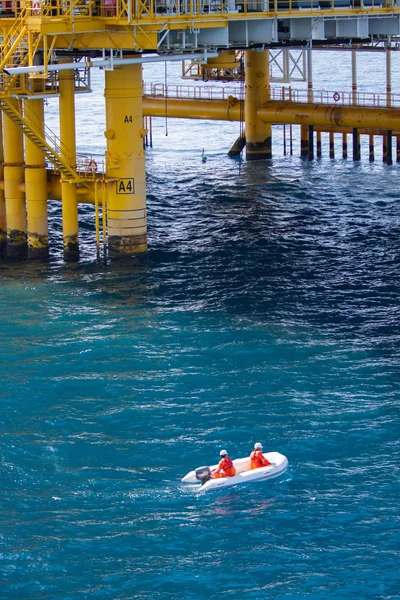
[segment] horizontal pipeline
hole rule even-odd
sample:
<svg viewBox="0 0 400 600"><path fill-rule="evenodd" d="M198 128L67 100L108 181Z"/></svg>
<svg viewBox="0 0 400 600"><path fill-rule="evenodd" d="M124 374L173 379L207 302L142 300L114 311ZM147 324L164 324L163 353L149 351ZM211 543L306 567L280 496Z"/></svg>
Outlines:
<svg viewBox="0 0 400 600"><path fill-rule="evenodd" d="M316 127L338 128L351 129L355 128L367 130L374 129L381 131L386 130L400 131L400 110L391 108L373 107L362 107L296 103L291 102L271 101L264 104L257 113L261 121L270 124L312 125ZM143 116L161 117L237 121L243 120L244 110L243 102L230 96L227 100L199 100L143 96Z"/></svg>
<svg viewBox="0 0 400 600"><path fill-rule="evenodd" d="M62 194L60 174L54 172L52 169L47 171L47 187L48 199L62 201ZM94 205L95 201L94 195L94 191L82 186L83 187L77 187L77 199L79 203L90 204ZM21 182L18 186L19 191L25 193L26 186L24 182ZM100 192L98 199L100 207L102 204L102 196ZM0 182L0 190L4 190L4 180Z"/></svg>
<svg viewBox="0 0 400 600"><path fill-rule="evenodd" d="M244 104L236 98L230 97L226 100L208 100L188 99L170 98L162 96L158 97L150 96L143 96L143 116L177 118L200 119L230 121L239 121L243 119Z"/></svg>
<svg viewBox="0 0 400 600"><path fill-rule="evenodd" d="M391 108L372 108L349 106L341 106L280 102L271 101L263 105L257 112L260 119L266 123L272 123L302 125L312 125L316 127L331 126L341 128L349 128L387 130L400 130L400 110Z"/></svg>

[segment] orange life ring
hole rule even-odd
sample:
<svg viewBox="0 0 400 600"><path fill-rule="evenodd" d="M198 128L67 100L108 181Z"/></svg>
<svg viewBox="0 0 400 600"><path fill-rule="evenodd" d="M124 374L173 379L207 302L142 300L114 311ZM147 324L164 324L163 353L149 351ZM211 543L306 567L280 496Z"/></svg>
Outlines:
<svg viewBox="0 0 400 600"><path fill-rule="evenodd" d="M40 0L34 0L32 6L32 10L34 15L40 15L41 11L41 5L39 1Z"/></svg>
<svg viewBox="0 0 400 600"><path fill-rule="evenodd" d="M88 170L93 173L95 173L97 170L97 164L95 160L93 159L91 159L88 163Z"/></svg>
<svg viewBox="0 0 400 600"><path fill-rule="evenodd" d="M333 98L335 102L338 102L340 99L340 94L337 92L336 91L333 95Z"/></svg>

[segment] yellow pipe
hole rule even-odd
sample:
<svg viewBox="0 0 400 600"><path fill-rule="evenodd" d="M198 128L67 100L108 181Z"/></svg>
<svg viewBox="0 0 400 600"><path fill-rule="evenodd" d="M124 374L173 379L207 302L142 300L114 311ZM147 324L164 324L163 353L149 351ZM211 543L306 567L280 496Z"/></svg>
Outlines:
<svg viewBox="0 0 400 600"><path fill-rule="evenodd" d="M26 213L24 193L19 190L19 184L23 181L24 175L24 167L23 140L22 131L18 125L11 121L9 117L3 113L4 147L4 182L6 205L7 237L7 255L12 258L20 258L26 256L27 249L26 240L27 242Z"/></svg>
<svg viewBox="0 0 400 600"><path fill-rule="evenodd" d="M400 111L392 108L380 108L359 106L355 107L350 106L324 105L301 103L269 101L257 111L260 119L266 124L285 124L321 127L328 131L332 127L336 130L346 129L350 131L354 128L364 131L370 129L400 131ZM238 99L231 97L227 100L197 100L173 98L167 98L167 111L165 98L159 98L148 96L143 96L143 114L147 116L178 118L240 121L241 103Z"/></svg>
<svg viewBox="0 0 400 600"><path fill-rule="evenodd" d="M4 187L0 187L0 255L2 256L6 254L7 240L6 213L5 199L4 192ZM3 164L4 160L3 141L3 122L2 111L0 111L0 180L3 181L4 175L4 171Z"/></svg>
<svg viewBox="0 0 400 600"><path fill-rule="evenodd" d="M107 220L108 230L108 247L111 255L129 255L145 252L147 248L147 228L145 174L145 156L143 144L143 138L146 132L143 128L142 93L142 65L131 64L105 73L106 124L107 128L105 135L107 141L106 164L106 176L115 179L106 184Z"/></svg>
<svg viewBox="0 0 400 600"><path fill-rule="evenodd" d="M62 201L62 188L60 179L60 175L52 170L48 170L47 173L47 196L49 200ZM94 206L95 200L94 191L84 187L78 187L77 190L78 202ZM19 190L25 193L26 183L22 183L17 186ZM4 180L0 182L0 190L4 190L5 185ZM103 203L101 197L98 200L100 207ZM96 182L101 183L100 178Z"/></svg>
<svg viewBox="0 0 400 600"><path fill-rule="evenodd" d="M145 116L178 118L199 119L230 121L240 121L242 112L244 108L243 103L236 98L230 96L227 100L199 100L172 98L165 99L164 97L143 96L143 113Z"/></svg>
<svg viewBox="0 0 400 600"><path fill-rule="evenodd" d="M75 167L76 163L75 113L74 80L75 71L59 71L59 81L60 99L59 103L60 123L60 137L62 144L61 154L71 167ZM64 255L64 260L79 260L78 220L78 208L76 188L76 183L72 183L68 180L62 179L62 217L63 233Z"/></svg>
<svg viewBox="0 0 400 600"><path fill-rule="evenodd" d="M399 130L400 126L400 111L389 108L353 107L313 104L291 103L286 103L271 101L258 110L258 115L265 123L278 123L282 124L289 123L303 125L313 125L318 127L333 126L343 128L350 128Z"/></svg>
<svg viewBox="0 0 400 600"><path fill-rule="evenodd" d="M304 125L301 125L300 130L300 140L301 146L300 151L301 157L306 158L308 157L309 151L309 142L308 127Z"/></svg>
<svg viewBox="0 0 400 600"><path fill-rule="evenodd" d="M331 131L329 133L329 154L330 158L334 158L335 154L335 144L334 133L335 132Z"/></svg>
<svg viewBox="0 0 400 600"><path fill-rule="evenodd" d="M269 101L270 95L269 72L269 51L246 50L245 53L245 103L244 112L245 122L246 156L246 160L268 159L272 157L271 146L271 125L263 122L259 117L257 113L258 109L264 104Z"/></svg>
<svg viewBox="0 0 400 600"><path fill-rule="evenodd" d="M321 157L322 155L322 144L321 134L320 130L319 133L317 130L317 157Z"/></svg>
<svg viewBox="0 0 400 600"><path fill-rule="evenodd" d="M45 157L42 151L31 141L26 136L25 141L25 155L26 159L25 170L25 191L27 214L28 244L28 258L46 258L49 254L47 203L47 181ZM30 100L26 100L24 106L25 117L32 122L32 125L43 137L44 133L44 103L42 99L34 99Z"/></svg>
<svg viewBox="0 0 400 600"><path fill-rule="evenodd" d="M370 162L373 162L375 158L374 155L374 136L375 135L371 134L369 136L369 158Z"/></svg>
<svg viewBox="0 0 400 600"><path fill-rule="evenodd" d="M382 137L382 158L384 163L388 162L387 161L388 155L388 139L387 132L385 132L385 133Z"/></svg>
<svg viewBox="0 0 400 600"><path fill-rule="evenodd" d="M60 175L52 171L48 171L47 175L48 185L48 192L47 194L49 199L54 200L62 200L62 184L60 180ZM95 203L94 191L89 189L85 187L76 187L77 202L94 205ZM102 202L99 197L99 203L101 206ZM0 184L1 187L1 181Z"/></svg>

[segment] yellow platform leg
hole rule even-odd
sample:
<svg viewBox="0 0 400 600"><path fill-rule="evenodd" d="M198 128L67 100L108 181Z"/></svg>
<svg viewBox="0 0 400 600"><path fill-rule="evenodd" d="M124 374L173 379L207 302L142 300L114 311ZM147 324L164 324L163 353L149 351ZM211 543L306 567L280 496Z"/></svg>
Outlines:
<svg viewBox="0 0 400 600"><path fill-rule="evenodd" d="M32 142L26 136L25 143L25 187L27 218L28 240L28 258L47 258L49 254L48 225L47 208L47 181L45 157L42 151ZM25 100L24 110L26 118L32 122L32 125L43 137L44 133L44 104L42 99Z"/></svg>
<svg viewBox="0 0 400 600"><path fill-rule="evenodd" d="M0 188L0 256L6 255L7 241L6 214L4 190ZM3 141L3 118L1 110L0 113L0 181L4 181L4 171L3 164L4 160Z"/></svg>
<svg viewBox="0 0 400 600"><path fill-rule="evenodd" d="M4 188L6 207L7 235L7 255L11 258L22 258L26 256L27 252L27 235L25 198L24 193L21 189L24 179L24 167L23 138L22 129L3 113L4 145Z"/></svg>
<svg viewBox="0 0 400 600"><path fill-rule="evenodd" d="M145 134L142 123L142 65L125 65L121 68L106 72L105 83L106 115L106 129L105 136L107 140L106 165L106 176L114 180L107 183L106 194L108 230L108 245L110 255L129 255L145 252L147 247L146 199L145 180L145 157L143 145L143 138Z"/></svg>
<svg viewBox="0 0 400 600"><path fill-rule="evenodd" d="M269 50L247 50L245 53L245 110L244 108L245 119L246 160L270 159L272 156L271 133L271 125L262 122L257 113L258 109L265 103L269 101L270 97L269 68Z"/></svg>
<svg viewBox="0 0 400 600"><path fill-rule="evenodd" d="M62 148L61 153L63 157L74 169L76 165L76 145L75 122L74 70L59 71L59 80L60 98L59 102L60 124L60 137L62 144ZM79 260L78 217L77 186L66 179L62 179L62 215L64 258L67 261Z"/></svg>
<svg viewBox="0 0 400 600"><path fill-rule="evenodd" d="M307 126L301 125L300 128L301 147L300 151L301 153L301 157L306 158L308 158L309 154L309 131Z"/></svg>

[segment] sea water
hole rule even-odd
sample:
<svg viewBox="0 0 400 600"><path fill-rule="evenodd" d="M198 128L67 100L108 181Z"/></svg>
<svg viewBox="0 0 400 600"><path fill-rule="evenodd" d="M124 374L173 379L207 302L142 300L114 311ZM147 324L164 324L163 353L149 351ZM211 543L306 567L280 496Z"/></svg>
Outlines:
<svg viewBox="0 0 400 600"><path fill-rule="evenodd" d="M50 202L52 255L48 261L0 261L1 389L0 597L8 600L35 599L218 599L394 600L400 598L399 492L400 270L399 166L385 167L378 155L375 163L347 161L327 158L326 140L322 160L300 161L298 143L292 156L282 156L282 129L275 128L274 160L251 163L229 160L225 154L239 133L238 123L154 121L154 147L146 151L149 253L131 260L96 260L93 209L80 208L81 262L63 264L60 203ZM267 451L279 451L289 458L288 472L277 479L201 495L195 485L181 484L181 477L197 466L216 462L223 447L232 458L248 455L259 440ZM102 72L96 72L93 95L77 97L80 152L102 153L104 147ZM145 67L146 79L163 80L164 66ZM382 79L375 54L365 74L373 70L378 89ZM47 107L48 123L56 129L56 105L51 101ZM326 53L315 68L325 86ZM169 76L179 81L178 67L170 67ZM332 74L343 53L331 59ZM208 161L200 160L203 147Z"/></svg>

